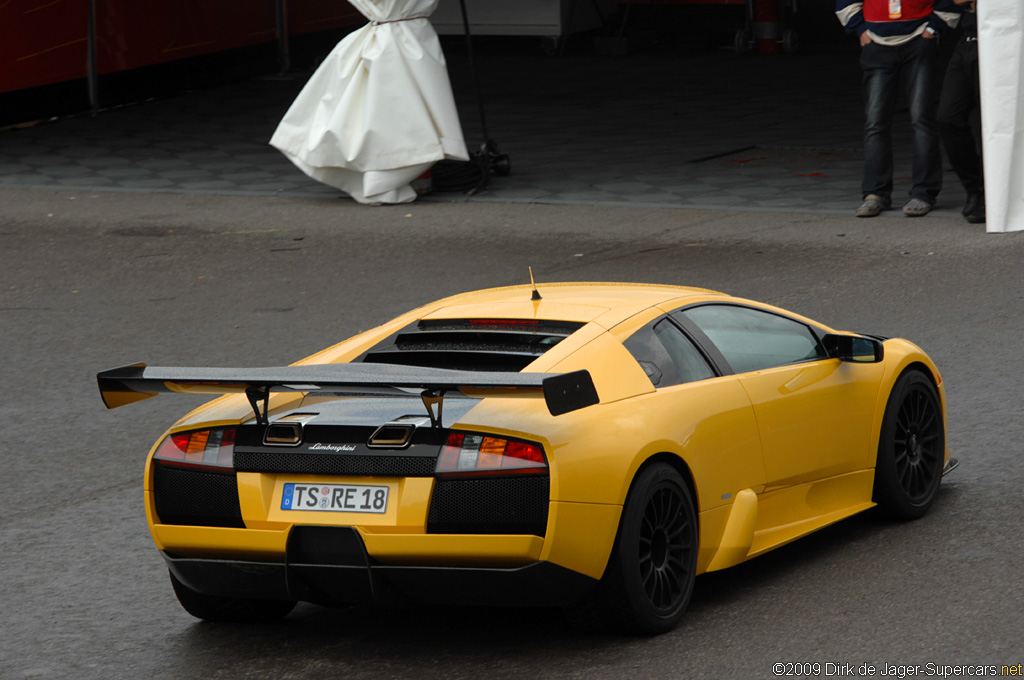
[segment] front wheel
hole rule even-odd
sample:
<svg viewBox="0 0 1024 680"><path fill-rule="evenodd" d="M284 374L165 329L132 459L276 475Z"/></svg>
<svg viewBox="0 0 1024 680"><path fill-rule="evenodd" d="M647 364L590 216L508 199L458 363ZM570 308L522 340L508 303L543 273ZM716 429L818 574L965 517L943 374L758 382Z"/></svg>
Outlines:
<svg viewBox="0 0 1024 680"><path fill-rule="evenodd" d="M945 452L945 432L941 406L936 389L929 378L918 370L911 369L903 373L895 383L886 406L879 443L873 494L875 502L889 515L898 519L915 519L924 515L934 501L940 485Z"/></svg>
<svg viewBox="0 0 1024 680"><path fill-rule="evenodd" d="M259 623L275 621L285 617L297 605L294 601L239 598L204 594L193 590L177 579L174 574L169 573L172 586L181 606L194 617L208 621L244 623Z"/></svg>
<svg viewBox="0 0 1024 680"><path fill-rule="evenodd" d="M692 593L695 577L698 546L698 520L691 493L679 473L666 463L655 463L642 470L634 481L624 506L617 537L604 575L595 589L586 597L565 610L571 621L587 629L616 630L656 634L671 630L682 617Z"/></svg>

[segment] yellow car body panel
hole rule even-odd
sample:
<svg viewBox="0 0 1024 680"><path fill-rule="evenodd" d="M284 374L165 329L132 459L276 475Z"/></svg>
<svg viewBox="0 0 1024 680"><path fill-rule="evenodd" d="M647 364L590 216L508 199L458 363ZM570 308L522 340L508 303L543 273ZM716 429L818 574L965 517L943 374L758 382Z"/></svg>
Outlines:
<svg viewBox="0 0 1024 680"><path fill-rule="evenodd" d="M742 375L739 380L753 405L761 440L768 490L788 487L863 469L865 452L870 449L869 437L873 421L881 367L877 364L858 366L831 360L779 367Z"/></svg>
<svg viewBox="0 0 1024 680"><path fill-rule="evenodd" d="M380 563L422 566L454 564L465 567L480 565L518 566L536 562L542 553L543 540L535 536L513 535L443 535L376 533L369 527L357 527L369 553ZM176 557L189 557L213 559L243 558L261 562L284 562L291 523L280 530L256 529L235 529L215 527L189 527L161 524L151 525L151 533L159 549Z"/></svg>

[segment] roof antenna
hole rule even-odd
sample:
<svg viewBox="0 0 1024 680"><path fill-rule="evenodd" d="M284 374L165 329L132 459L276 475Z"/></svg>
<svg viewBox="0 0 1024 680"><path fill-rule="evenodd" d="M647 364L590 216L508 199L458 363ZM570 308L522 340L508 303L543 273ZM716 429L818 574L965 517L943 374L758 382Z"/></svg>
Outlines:
<svg viewBox="0 0 1024 680"><path fill-rule="evenodd" d="M543 300L537 289L534 279L532 271L532 267L528 267L528 268L533 289L531 297L531 301L536 301Z"/></svg>

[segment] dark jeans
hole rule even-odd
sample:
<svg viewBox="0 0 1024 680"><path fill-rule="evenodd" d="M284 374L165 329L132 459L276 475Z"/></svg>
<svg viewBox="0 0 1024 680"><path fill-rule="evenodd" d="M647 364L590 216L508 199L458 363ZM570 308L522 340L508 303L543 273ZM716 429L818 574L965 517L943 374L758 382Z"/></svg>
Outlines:
<svg viewBox="0 0 1024 680"><path fill-rule="evenodd" d="M886 46L872 42L862 47L860 59L862 67L866 117L864 144L866 157L862 186L862 195L875 194L890 199L893 187L893 160L891 130L900 87L904 85L910 111L913 134L913 163L911 196L934 204L942 186L941 154L936 119L937 98L935 81L937 45L936 39L916 38L907 43L897 46Z"/></svg>
<svg viewBox="0 0 1024 680"><path fill-rule="evenodd" d="M983 192L983 172L982 161L978 151L978 140L971 117L973 112L980 111L980 100L977 40L962 39L956 45L945 76L939 108L938 119L939 130L951 164L968 194Z"/></svg>

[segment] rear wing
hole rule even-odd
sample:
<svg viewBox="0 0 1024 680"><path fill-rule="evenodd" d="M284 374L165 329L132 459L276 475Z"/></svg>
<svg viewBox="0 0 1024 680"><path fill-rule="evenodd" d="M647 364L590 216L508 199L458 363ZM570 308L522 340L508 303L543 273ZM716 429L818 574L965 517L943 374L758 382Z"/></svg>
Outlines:
<svg viewBox="0 0 1024 680"><path fill-rule="evenodd" d="M502 396L543 396L550 414L556 416L600 403L591 375L585 370L562 374L466 371L383 364L355 364L346 363L255 368L214 368L150 367L139 363L97 373L97 382L105 405L111 409L155 396L162 392L213 394L245 393L258 422L266 425L270 392L315 392L345 395L391 394L419 394L435 427L440 425L444 393L458 392L471 397Z"/></svg>

